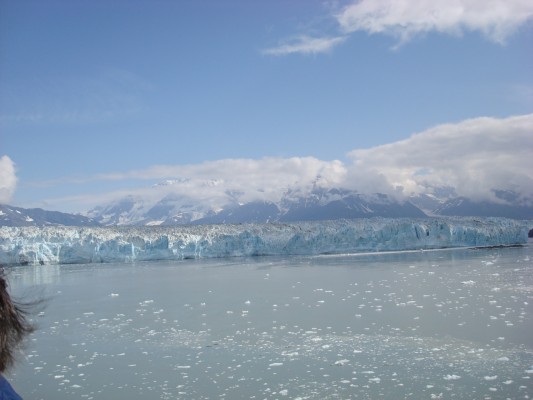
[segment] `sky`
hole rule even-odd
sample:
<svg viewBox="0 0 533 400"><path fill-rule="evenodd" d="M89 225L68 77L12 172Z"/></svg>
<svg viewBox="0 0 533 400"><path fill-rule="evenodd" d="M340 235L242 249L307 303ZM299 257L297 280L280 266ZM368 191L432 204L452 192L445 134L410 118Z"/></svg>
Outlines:
<svg viewBox="0 0 533 400"><path fill-rule="evenodd" d="M420 193L433 194L444 187L477 200L494 200L494 189L513 190L525 202L533 204L533 4L528 0L266 0L174 0L85 1L75 0L0 0L0 204L82 213L128 194L146 195L154 192L153 185L170 179L180 183L160 190L187 194L199 200L239 192L240 200L275 199L289 188L308 189L313 184L346 187L365 193L387 193L401 198Z"/></svg>

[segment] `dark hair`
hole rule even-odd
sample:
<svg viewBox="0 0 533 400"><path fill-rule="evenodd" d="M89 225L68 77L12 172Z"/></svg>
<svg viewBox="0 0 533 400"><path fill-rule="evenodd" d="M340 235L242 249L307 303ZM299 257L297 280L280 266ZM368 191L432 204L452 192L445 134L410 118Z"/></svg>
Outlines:
<svg viewBox="0 0 533 400"><path fill-rule="evenodd" d="M20 346L23 340L27 335L35 330L34 326L28 320L28 306L32 304L21 304L12 300L7 290L7 283L3 269L0 267L0 372L3 372L14 364L16 351Z"/></svg>

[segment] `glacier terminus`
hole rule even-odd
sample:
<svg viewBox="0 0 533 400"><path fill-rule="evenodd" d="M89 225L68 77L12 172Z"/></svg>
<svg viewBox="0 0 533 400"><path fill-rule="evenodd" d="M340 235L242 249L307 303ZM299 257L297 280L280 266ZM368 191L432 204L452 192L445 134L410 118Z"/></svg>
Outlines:
<svg viewBox="0 0 533 400"><path fill-rule="evenodd" d="M0 264L6 266L24 265L75 264L169 260L254 256L340 254L350 253L436 249L456 247L477 247L518 245L528 243L528 224L523 221L500 218L464 218L438 217L440 218L360 219L291 223L178 226L168 227L27 227L0 227Z"/></svg>

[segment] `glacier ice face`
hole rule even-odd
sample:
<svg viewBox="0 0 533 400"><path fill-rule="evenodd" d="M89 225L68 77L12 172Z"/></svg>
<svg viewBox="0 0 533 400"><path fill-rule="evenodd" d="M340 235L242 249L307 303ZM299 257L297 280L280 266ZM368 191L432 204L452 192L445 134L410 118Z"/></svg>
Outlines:
<svg viewBox="0 0 533 400"><path fill-rule="evenodd" d="M209 225L164 227L109 227L105 228L75 227L0 227L0 264L5 265L122 262L153 260L173 260L196 258L272 255L308 255L407 250L459 247L513 245L527 243L528 225L524 222L500 218L437 218L415 219L383 219L379 218L278 224Z"/></svg>

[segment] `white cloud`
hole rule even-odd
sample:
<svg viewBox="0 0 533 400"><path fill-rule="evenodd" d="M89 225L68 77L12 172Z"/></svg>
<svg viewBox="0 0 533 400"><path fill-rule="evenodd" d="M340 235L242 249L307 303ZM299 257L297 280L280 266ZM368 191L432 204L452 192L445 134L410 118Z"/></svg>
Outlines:
<svg viewBox="0 0 533 400"><path fill-rule="evenodd" d="M467 31L480 33L492 41L503 45L509 37L524 25L533 20L533 2L529 0L356 0L339 10L333 12L329 17L335 21L339 33L333 37L311 37L303 35L262 52L267 55L282 56L296 53L307 54L316 54L325 52L342 43L354 32L365 32L369 34L382 34L398 38L398 46L407 42L417 36L433 32L458 36Z"/></svg>
<svg viewBox="0 0 533 400"><path fill-rule="evenodd" d="M314 54L330 52L329 51L346 40L344 36L333 37L315 38L304 35L302 35L287 41L279 45L279 46L263 50L262 53L266 55L281 56L297 53L304 54Z"/></svg>
<svg viewBox="0 0 533 400"><path fill-rule="evenodd" d="M464 30L480 32L494 42L502 43L522 25L533 18L533 3L529 0L361 0L346 7L337 16L338 23L344 32L364 31L370 34L386 34L394 36L404 42L417 35L433 31L448 34L461 34Z"/></svg>
<svg viewBox="0 0 533 400"><path fill-rule="evenodd" d="M323 161L313 157L294 157L290 158L266 157L259 159L224 159L204 162L199 164L179 165L157 165L144 169L98 175L84 179L78 178L78 183L102 180L118 181L130 179L139 180L158 180L183 178L190 180L221 182L228 185L235 185L235 188L246 188L255 187L264 189L281 187L286 188L296 183L310 184L320 175L324 181L338 182L338 177L343 174L343 165L339 160L329 161ZM67 178L56 182L69 181Z"/></svg>
<svg viewBox="0 0 533 400"><path fill-rule="evenodd" d="M6 204L10 202L12 196L15 191L17 184L17 180L15 166L14 162L6 155L5 155L0 158L0 204Z"/></svg>
<svg viewBox="0 0 533 400"><path fill-rule="evenodd" d="M453 187L458 196L465 196L475 200L496 200L493 190L511 190L520 194L525 201L533 204L533 114L503 119L489 118L479 118L468 120L455 124L440 125L412 136L405 140L368 149L353 150L350 155L355 161L348 174L353 178L363 176L368 181L377 180L382 188L389 187L388 192L406 195L431 192L438 187Z"/></svg>
<svg viewBox="0 0 533 400"><path fill-rule="evenodd" d="M456 194L476 200L498 201L493 190L511 190L520 195L525 203L533 204L533 114L500 119L494 118L476 118L453 124L440 125L415 134L404 140L367 149L356 149L348 154L354 163L344 163L337 160L325 161L312 157L245 159L227 159L187 165L158 165L146 169L99 175L87 178L86 182L113 181L117 191L57 199L48 199L45 203L57 209L69 208L81 211L131 195L143 199L145 207L149 207L168 195L179 197L183 204L198 205L205 209L216 209L234 201L245 203L252 201L278 201L289 191L305 195L315 187L352 189L364 194L385 193L400 199L413 194L436 193L439 188L453 188ZM165 180L173 180L167 185L150 185ZM67 180L57 180L56 184L61 184Z"/></svg>
<svg viewBox="0 0 533 400"><path fill-rule="evenodd" d="M279 201L287 190L296 190L304 194L309 192L314 186L325 187L341 186L346 172L345 166L338 160L324 161L311 157L298 157L286 158L269 157L260 159L226 159L188 165L160 165L141 170L128 171L123 173L110 173L86 178L84 182L107 181L116 181L119 188L122 181L140 180L161 182L165 180L172 180L168 185L144 186L133 189L119 189L113 192L95 195L71 196L60 199L49 199L45 202L57 209L67 206L80 210L85 209L130 195L141 197L147 204L156 202L168 195L173 195L214 208L221 207L230 201L247 202L259 200L266 201ZM69 178L48 182L49 185L73 183ZM84 180L78 180L74 183L83 184Z"/></svg>

